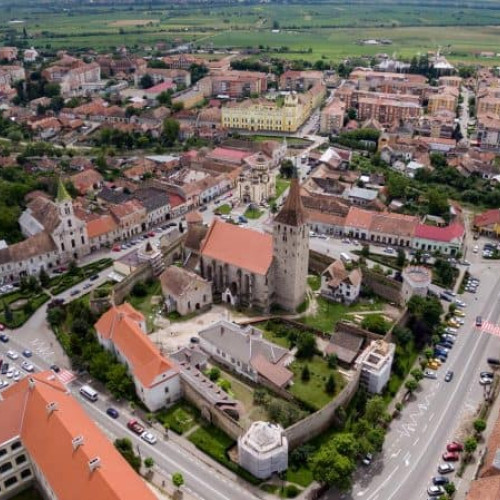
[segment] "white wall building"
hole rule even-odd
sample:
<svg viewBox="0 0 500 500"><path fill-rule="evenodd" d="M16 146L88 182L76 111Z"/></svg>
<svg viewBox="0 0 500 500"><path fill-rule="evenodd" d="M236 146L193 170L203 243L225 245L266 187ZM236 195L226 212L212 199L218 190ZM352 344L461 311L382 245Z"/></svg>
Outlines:
<svg viewBox="0 0 500 500"><path fill-rule="evenodd" d="M418 295L424 297L426 296L432 280L432 273L428 268L421 266L410 266L405 268L402 274L403 284L401 293L404 301L406 302L414 295Z"/></svg>
<svg viewBox="0 0 500 500"><path fill-rule="evenodd" d="M279 473L285 471L288 466L288 441L281 426L266 422L258 421L253 423L245 434L238 439L238 444L239 464L257 478L264 479L268 478L274 473Z"/></svg>
<svg viewBox="0 0 500 500"><path fill-rule="evenodd" d="M391 372L391 368L394 357L395 349L395 344L389 343L382 340L377 340L371 342L368 348L361 354L356 363L360 367L361 371L360 384L366 387L367 391L372 394L380 394L383 390L389 380Z"/></svg>
<svg viewBox="0 0 500 500"><path fill-rule="evenodd" d="M116 355L118 359L126 365L134 381L137 394L142 401L150 411L156 411L165 406L170 406L178 400L181 396L179 368L173 361L162 356L155 345L151 342L145 332L146 328L144 316L129 304L125 303L117 307L113 307L103 314L95 325L98 339L101 344Z"/></svg>

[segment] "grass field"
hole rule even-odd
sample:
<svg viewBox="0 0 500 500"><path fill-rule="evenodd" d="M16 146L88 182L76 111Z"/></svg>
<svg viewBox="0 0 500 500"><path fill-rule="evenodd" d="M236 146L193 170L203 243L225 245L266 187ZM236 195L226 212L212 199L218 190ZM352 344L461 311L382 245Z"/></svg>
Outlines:
<svg viewBox="0 0 500 500"><path fill-rule="evenodd" d="M124 8L94 7L76 7L72 9L62 9L39 6L0 9L0 31L27 29L28 43L39 48L93 49L103 50L122 45L143 49L159 41L175 43L188 41L205 48L288 47L279 57L315 60L322 58L333 61L349 56L371 56L381 51L409 58L419 52L442 48L452 61L480 61L485 64L496 64L498 59L477 59L476 54L480 51L497 51L500 20L500 2L496 0L481 0L472 4L458 5L450 0L441 0L432 5L423 5L415 0L400 2L389 0L378 2L363 0L348 3L337 0L318 0L305 4L270 4L214 6L210 8L197 5L168 5L149 8L142 4ZM366 46L359 44L360 39L387 38L393 41L392 45ZM272 27L280 27L280 33L272 33ZM10 24L11 19L20 19L22 23Z"/></svg>

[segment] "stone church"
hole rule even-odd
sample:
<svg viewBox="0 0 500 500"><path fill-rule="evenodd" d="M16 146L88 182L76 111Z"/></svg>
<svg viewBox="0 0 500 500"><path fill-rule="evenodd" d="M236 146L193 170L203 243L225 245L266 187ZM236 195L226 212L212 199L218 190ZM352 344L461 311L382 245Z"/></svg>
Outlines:
<svg viewBox="0 0 500 500"><path fill-rule="evenodd" d="M270 198L275 196L276 192L276 174L273 170L272 161L263 152L260 152L245 159L246 168L240 174L238 185L238 191L239 197L242 203L254 203L259 204L265 202Z"/></svg>
<svg viewBox="0 0 500 500"><path fill-rule="evenodd" d="M288 311L295 311L305 298L309 253L309 233L304 208L302 204L298 179L293 178L289 194L281 210L274 219L272 235L227 223L219 219L214 220L201 244L200 253L200 271L202 276L212 283L214 299L237 306L253 308L267 312L274 305Z"/></svg>

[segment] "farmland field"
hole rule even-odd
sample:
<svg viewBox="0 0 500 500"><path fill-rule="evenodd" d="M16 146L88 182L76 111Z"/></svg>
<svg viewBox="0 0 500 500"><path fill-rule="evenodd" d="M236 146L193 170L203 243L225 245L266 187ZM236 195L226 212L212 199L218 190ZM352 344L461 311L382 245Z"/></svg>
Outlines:
<svg viewBox="0 0 500 500"><path fill-rule="evenodd" d="M408 58L419 52L441 48L452 61L477 61L498 65L498 58L487 60L477 58L480 51L496 51L500 32L500 0L482 0L469 5L445 0L418 2L414 0L400 2L385 0L379 2L364 0L346 2L331 0L284 4L279 3L223 5L221 1L209 8L199 4L191 5L153 2L147 5L138 1L129 6L114 2L112 6L84 6L80 2L72 8L50 8L40 3L31 8L22 7L31 1L20 2L20 8L11 0L0 0L0 24L0 34L7 44L13 32L22 33L26 30L26 44L47 49L91 49L102 51L124 45L149 53L157 42L175 43L192 42L195 47L210 49L262 47L272 56L280 48L279 57L314 60L321 59L335 62L347 56L371 56L381 52ZM388 45L364 45L359 42L368 39L389 39L392 43Z"/></svg>

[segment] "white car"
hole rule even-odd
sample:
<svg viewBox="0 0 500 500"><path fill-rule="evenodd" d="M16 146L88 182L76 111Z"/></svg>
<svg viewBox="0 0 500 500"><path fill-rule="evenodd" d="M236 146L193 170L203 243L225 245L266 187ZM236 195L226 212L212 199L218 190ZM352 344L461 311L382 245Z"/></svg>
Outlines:
<svg viewBox="0 0 500 500"><path fill-rule="evenodd" d="M6 372L6 377L10 379L13 378L14 372L14 370L13 369L9 369L7 373Z"/></svg>
<svg viewBox="0 0 500 500"><path fill-rule="evenodd" d="M23 361L21 365L21 366L25 371L29 372L33 372L34 370L34 366L33 364L28 362L29 361Z"/></svg>
<svg viewBox="0 0 500 500"><path fill-rule="evenodd" d="M9 382L5 380L0 380L0 389L3 389L9 386Z"/></svg>
<svg viewBox="0 0 500 500"><path fill-rule="evenodd" d="M15 370L13 374L13 380L15 381L19 381L21 377L20 371L19 370Z"/></svg>
<svg viewBox="0 0 500 500"><path fill-rule="evenodd" d="M433 486L429 486L427 492L430 496L440 496L446 493L443 487L442 486L432 485Z"/></svg>
<svg viewBox="0 0 500 500"><path fill-rule="evenodd" d="M148 431L146 431L141 434L141 439L142 439L153 446L157 441L157 439L155 435Z"/></svg>
<svg viewBox="0 0 500 500"><path fill-rule="evenodd" d="M476 244L473 248L473 253L478 253L479 249L479 246L477 245Z"/></svg>
<svg viewBox="0 0 500 500"><path fill-rule="evenodd" d="M17 360L19 358L19 354L12 350L9 350L7 353L7 357L8 357L13 360Z"/></svg>

